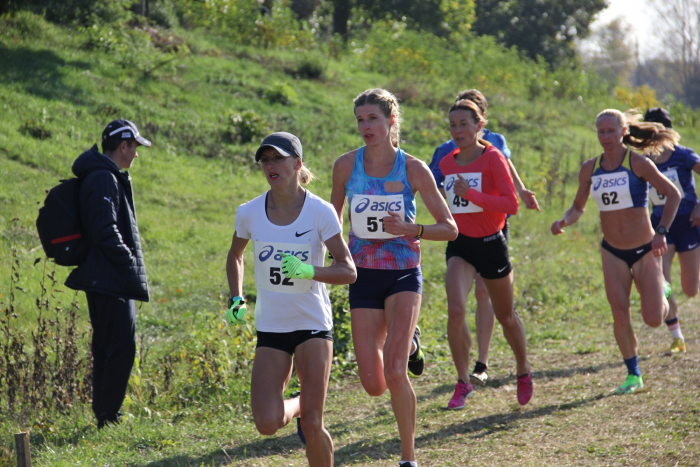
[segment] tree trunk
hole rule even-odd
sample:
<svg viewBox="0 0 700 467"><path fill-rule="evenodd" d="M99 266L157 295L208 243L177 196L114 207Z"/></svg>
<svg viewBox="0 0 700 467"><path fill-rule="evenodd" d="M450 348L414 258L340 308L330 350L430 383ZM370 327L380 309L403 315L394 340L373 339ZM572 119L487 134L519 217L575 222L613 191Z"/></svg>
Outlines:
<svg viewBox="0 0 700 467"><path fill-rule="evenodd" d="M343 39L347 39L347 24L350 17L351 5L349 0L334 0L333 27L334 32L342 35Z"/></svg>

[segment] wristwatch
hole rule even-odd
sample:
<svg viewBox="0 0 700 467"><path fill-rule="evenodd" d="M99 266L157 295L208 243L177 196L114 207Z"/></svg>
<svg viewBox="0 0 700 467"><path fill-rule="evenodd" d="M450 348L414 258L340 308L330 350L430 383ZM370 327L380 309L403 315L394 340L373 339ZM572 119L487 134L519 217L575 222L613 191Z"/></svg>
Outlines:
<svg viewBox="0 0 700 467"><path fill-rule="evenodd" d="M659 225L656 230L656 234L657 233L660 235L666 235L668 232L668 230L665 226Z"/></svg>
<svg viewBox="0 0 700 467"><path fill-rule="evenodd" d="M240 299L240 305L242 305L246 303L245 299L244 298L240 296L235 296L237 297L231 297L228 299L228 303L227 308L230 308L237 299Z"/></svg>

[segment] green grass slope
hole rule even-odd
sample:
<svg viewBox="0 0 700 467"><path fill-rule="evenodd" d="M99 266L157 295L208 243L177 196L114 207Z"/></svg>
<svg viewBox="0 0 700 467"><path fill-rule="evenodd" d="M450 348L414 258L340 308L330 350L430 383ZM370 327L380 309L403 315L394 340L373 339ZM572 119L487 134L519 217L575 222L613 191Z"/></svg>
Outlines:
<svg viewBox="0 0 700 467"><path fill-rule="evenodd" d="M49 402L53 391L47 387L11 406L9 373L0 377L0 465L13 465L12 431L31 428L34 465L103 465L195 466L204 465L305 465L304 455L290 427L270 439L256 434L249 411L247 390L254 347L254 326L227 327L221 318L227 290L224 266L238 205L262 193L267 187L252 158L257 144L267 132L287 130L301 137L307 163L319 179L310 188L325 199L330 195L332 163L337 156L360 145L351 100L364 89L383 86L403 98L402 148L428 162L435 147L449 138L447 109L455 92L477 86L489 97L489 129L505 133L522 179L539 197L543 212L522 211L511 219L517 307L526 325L535 374L536 396L524 410L515 405L512 353L497 328L492 347L492 384L472 397L465 412L444 412L454 379L447 339L444 282L444 244L423 242L424 294L421 320L429 362L426 377L415 380L419 401L417 443L420 465L542 465L691 465L700 455L698 432L698 301L681 299L690 353L676 360L659 357L669 340L665 329L647 330L634 314L649 391L624 399L609 396L624 374L613 337L598 255L600 236L595 205L562 237L552 238L548 227L571 203L580 163L599 152L593 123L596 113L606 107L624 108L576 76L547 70L477 38L443 54L442 44L404 34L414 53L403 61L387 62L392 42L375 30L334 59L320 51L258 49L239 45L229 37L208 31L166 31L144 26L105 25L91 29L61 28L30 14L0 17L0 312L3 342L22 341L25 353L3 351L2 361L30 368L37 341L46 343L48 365L60 365L65 321L73 309L83 377L89 338L85 298L61 286L68 270L45 263L34 224L45 191L70 174L71 161L98 141L103 126L115 117L132 119L154 144L142 150L131 171L152 299L138 310L139 356L125 404L126 423L97 433L85 393L59 409ZM387 396L371 400L360 388L347 339L345 288L332 288L340 342L328 405L328 426L335 440L337 465L395 465L400 448ZM700 148L697 128L680 128L686 145ZM256 295L252 273L243 284L247 296ZM420 73L406 64L433 64ZM428 222L426 209L419 205L419 222ZM473 330L473 302L470 298L468 317ZM47 320L49 331L39 332L40 320ZM305 70L321 70L319 78Z"/></svg>

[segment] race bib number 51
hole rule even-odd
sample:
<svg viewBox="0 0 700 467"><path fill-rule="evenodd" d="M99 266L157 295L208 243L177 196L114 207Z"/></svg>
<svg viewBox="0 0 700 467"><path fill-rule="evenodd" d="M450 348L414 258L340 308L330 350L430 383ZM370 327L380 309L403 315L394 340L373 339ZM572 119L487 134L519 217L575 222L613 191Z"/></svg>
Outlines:
<svg viewBox="0 0 700 467"><path fill-rule="evenodd" d="M451 214L472 213L483 212L483 208L480 207L459 196L454 193L454 184L459 179L457 174L446 175L444 184L445 188L446 198ZM469 185L470 189L473 189L479 192L482 192L482 173L462 173L461 176Z"/></svg>
<svg viewBox="0 0 700 467"><path fill-rule="evenodd" d="M390 216L389 211L394 212L400 215L402 219L405 219L405 209L403 195L398 194L394 195L352 195L350 206L351 223L353 232L358 238L369 239L386 239L399 237L385 231L383 222L383 218Z"/></svg>
<svg viewBox="0 0 700 467"><path fill-rule="evenodd" d="M286 253L297 256L301 260L306 263L310 263L311 259L311 244L300 244L273 242L255 240L254 244L256 283L258 288L281 293L306 293L310 291L312 286L312 280L297 279L287 279L282 271L282 258L281 253Z"/></svg>

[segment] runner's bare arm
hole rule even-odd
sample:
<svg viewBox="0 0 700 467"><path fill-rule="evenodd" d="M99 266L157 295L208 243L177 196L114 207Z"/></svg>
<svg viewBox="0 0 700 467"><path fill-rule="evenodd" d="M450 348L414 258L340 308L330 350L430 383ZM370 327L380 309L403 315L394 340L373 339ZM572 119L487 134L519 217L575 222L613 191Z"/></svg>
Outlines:
<svg viewBox="0 0 700 467"><path fill-rule="evenodd" d="M566 232L562 229L567 226L572 225L578 221L585 211L586 204L591 192L591 179L596 157L585 162L582 166L579 173L579 186L575 197L571 207L566 212L562 219L555 221L550 228L553 235L557 235Z"/></svg>
<svg viewBox="0 0 700 467"><path fill-rule="evenodd" d="M235 231L234 233L232 243L230 250L227 257L226 268L227 276L231 297L242 296L243 276L244 267L243 254L249 240L240 238L237 235Z"/></svg>

